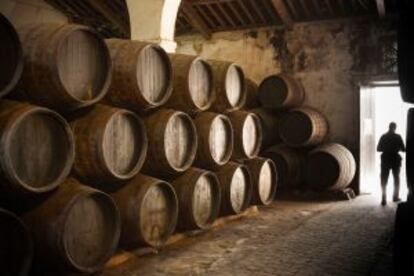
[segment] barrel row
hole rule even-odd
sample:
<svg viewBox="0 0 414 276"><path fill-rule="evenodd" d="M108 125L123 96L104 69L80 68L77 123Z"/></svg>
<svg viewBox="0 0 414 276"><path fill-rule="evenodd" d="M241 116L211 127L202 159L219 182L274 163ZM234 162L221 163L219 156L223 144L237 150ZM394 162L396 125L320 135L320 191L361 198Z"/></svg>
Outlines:
<svg viewBox="0 0 414 276"><path fill-rule="evenodd" d="M3 260L12 260L6 267L12 275L19 271L29 270L33 258L33 271L39 273L46 271L58 273L69 271L92 273L99 271L113 254L118 246L126 249L140 247L162 247L175 231L185 231L197 229L208 229L219 215L239 214L252 204L259 205L268 205L273 201L276 190L277 176L274 164L270 159L256 158L243 165L231 162L224 166L216 173L192 167L184 174L169 182L141 174L139 174L120 188L108 194L84 185L74 178L67 178L62 185L29 210L21 214L21 220L7 211L0 209L0 220L3 224L1 239L6 251L0 250Z"/></svg>
<svg viewBox="0 0 414 276"><path fill-rule="evenodd" d="M243 70L235 63L213 60L205 60L199 57L179 54L169 55L158 45L136 41L116 39L103 40L94 30L85 26L74 24L55 24L51 23L23 26L16 31L4 16L0 15L0 33L2 37L1 54L3 63L0 81L0 97L9 93L11 98L28 101L34 104L47 107L65 113L103 101L108 104L142 113L160 106L164 106L186 112L190 114L208 110L216 112L234 111L241 108L246 100L245 81Z"/></svg>

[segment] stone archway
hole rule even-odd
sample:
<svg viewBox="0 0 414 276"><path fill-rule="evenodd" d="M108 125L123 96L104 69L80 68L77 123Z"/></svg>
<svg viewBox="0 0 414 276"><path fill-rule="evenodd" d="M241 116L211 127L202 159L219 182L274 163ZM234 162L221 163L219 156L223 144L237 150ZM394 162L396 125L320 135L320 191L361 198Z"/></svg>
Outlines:
<svg viewBox="0 0 414 276"><path fill-rule="evenodd" d="M175 24L181 0L126 0L128 8L131 28L131 39L134 40L134 39L154 42L162 46L166 51L171 53L175 52L176 44L174 39L175 29Z"/></svg>

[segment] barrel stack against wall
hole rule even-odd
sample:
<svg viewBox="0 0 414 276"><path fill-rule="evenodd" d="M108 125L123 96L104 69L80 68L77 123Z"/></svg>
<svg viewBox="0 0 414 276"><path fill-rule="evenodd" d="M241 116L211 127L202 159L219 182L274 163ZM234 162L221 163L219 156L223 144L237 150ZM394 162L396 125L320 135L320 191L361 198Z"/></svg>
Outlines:
<svg viewBox="0 0 414 276"><path fill-rule="evenodd" d="M246 100L245 81L244 73L241 67L233 63L229 62L213 60L208 60L211 66L213 71L213 75L215 83L215 100L212 105L211 110L212 111L220 113L233 111L238 110L244 106Z"/></svg>
<svg viewBox="0 0 414 276"><path fill-rule="evenodd" d="M50 23L31 25L19 29L19 34L22 42L24 57L24 67L22 77L18 88L11 95L14 99L26 100L34 104L48 107L63 112L67 112L96 103L106 95L111 81L111 62L109 52L104 42L97 33L88 27L72 24L61 25Z"/></svg>
<svg viewBox="0 0 414 276"><path fill-rule="evenodd" d="M23 68L23 56L21 43L18 35L15 29L11 23L0 12L0 35L1 39L0 48L0 58L2 65L0 68L0 97L1 97L9 93L17 84L21 76Z"/></svg>
<svg viewBox="0 0 414 276"><path fill-rule="evenodd" d="M25 224L14 214L4 209L0 208L0 245L1 243L0 252L0 265L2 268L2 275L28 275L31 265L33 257L33 245L31 236Z"/></svg>
<svg viewBox="0 0 414 276"><path fill-rule="evenodd" d="M219 180L215 174L211 172L195 168L190 168L186 173L175 179L172 183L177 194L178 200L179 212L177 229L180 230L208 229L212 224L218 215L219 213L221 201L221 193Z"/></svg>
<svg viewBox="0 0 414 276"><path fill-rule="evenodd" d="M110 51L111 58L113 63L113 77L109 92L105 98L105 102L118 107L133 110L139 113L144 113L149 110L159 107L167 102L172 92L172 67L168 55L160 46L153 44L144 42L118 39L108 39L106 43Z"/></svg>
<svg viewBox="0 0 414 276"><path fill-rule="evenodd" d="M164 245L175 229L178 215L178 203L176 194L174 188L168 183L164 181L144 175L139 174L126 185L114 193L111 194L118 206L121 214L122 226L120 245L125 248L129 248L137 246L150 246L158 248Z"/></svg>
<svg viewBox="0 0 414 276"><path fill-rule="evenodd" d="M114 252L118 243L120 232L120 219L118 210L113 201L107 194L82 185L73 178L69 178L54 193L38 206L23 215L23 220L29 228L33 237L35 246L35 271L53 271L57 273L65 271L76 271L86 273L93 273L99 271Z"/></svg>
<svg viewBox="0 0 414 276"><path fill-rule="evenodd" d="M0 150L2 153L0 157L0 187L2 198L6 200L7 196L12 197L32 196L38 194L50 192L60 185L68 175L72 167L74 156L74 146L73 135L69 125L60 115L53 111L46 108L34 106L26 103L22 103L8 100L0 100ZM23 203L25 201L20 201L15 204Z"/></svg>
<svg viewBox="0 0 414 276"><path fill-rule="evenodd" d="M76 144L76 156L74 166L74 173L78 178L87 183L105 190L116 188L116 183L130 179L136 175L140 170L145 160L148 143L144 123L137 115L130 111L100 104L98 104L91 109L73 117L70 123L74 133Z"/></svg>
<svg viewBox="0 0 414 276"><path fill-rule="evenodd" d="M197 56L193 56L178 54L171 54L169 55L173 69L173 92L166 105L167 107L186 112L192 114L204 111L210 108L215 98L213 78L213 72L211 66L203 59Z"/></svg>

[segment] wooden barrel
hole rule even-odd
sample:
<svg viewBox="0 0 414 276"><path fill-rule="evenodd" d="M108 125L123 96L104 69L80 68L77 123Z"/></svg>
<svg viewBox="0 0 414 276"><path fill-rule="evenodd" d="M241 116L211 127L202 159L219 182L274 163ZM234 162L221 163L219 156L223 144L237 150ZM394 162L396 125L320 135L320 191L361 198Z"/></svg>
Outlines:
<svg viewBox="0 0 414 276"><path fill-rule="evenodd" d="M356 172L356 165L355 160L351 152L346 148L340 144L330 143L321 146L310 152L306 159L305 172L305 181L308 186L317 189L341 190L345 188L350 184L354 177Z"/></svg>
<svg viewBox="0 0 414 276"><path fill-rule="evenodd" d="M213 76L215 83L215 100L212 105L211 110L219 113L232 111L237 110L243 107L245 103L246 99L245 82L244 77L244 73L241 67L233 63L221 61L213 60L209 60L213 70Z"/></svg>
<svg viewBox="0 0 414 276"><path fill-rule="evenodd" d="M262 142L262 132L261 123L259 117L253 113L244 111L236 111L228 114L234 129L234 146L232 158L234 160L238 160L249 159L253 158L257 156L261 148Z"/></svg>
<svg viewBox="0 0 414 276"><path fill-rule="evenodd" d="M64 271L68 270L89 273L96 272L101 269L117 248L120 234L120 219L119 212L111 197L104 193L82 185L73 178L69 178L45 201L34 209L23 215L23 219L32 233L35 246L35 263L37 270L46 271L60 270Z"/></svg>
<svg viewBox="0 0 414 276"><path fill-rule="evenodd" d="M190 113L194 113L204 111L210 108L213 102L215 96L214 91L213 75L211 66L206 61L199 57L180 54L171 54L169 55L173 69L173 92L166 105L168 107Z"/></svg>
<svg viewBox="0 0 414 276"><path fill-rule="evenodd" d="M258 98L258 85L254 80L247 78L246 79L245 83L246 85L246 101L244 107L246 109L251 109L260 107L259 99Z"/></svg>
<svg viewBox="0 0 414 276"><path fill-rule="evenodd" d="M148 110L159 106L165 103L171 95L172 91L172 67L167 53L159 46L155 44L137 41L116 39L108 39L106 42L110 51L113 64L113 78L110 90L105 99L108 102L116 106L133 110L137 112L144 112Z"/></svg>
<svg viewBox="0 0 414 276"><path fill-rule="evenodd" d="M407 121L406 144L406 168L407 184L409 191L409 196L414 202L414 170L411 168L414 168L414 108L410 108L408 111Z"/></svg>
<svg viewBox="0 0 414 276"><path fill-rule="evenodd" d="M250 173L253 188L252 197L252 204L263 205L267 205L271 204L276 194L278 179L278 175L277 170L275 165L271 159L258 157L253 159L245 161L245 165Z"/></svg>
<svg viewBox="0 0 414 276"><path fill-rule="evenodd" d="M205 229L209 228L217 217L220 209L221 199L221 194L220 185L217 176L211 172L195 168L190 168L187 172L173 181L172 184L177 194L178 200L179 211L177 229L182 230L186 230Z"/></svg>
<svg viewBox="0 0 414 276"><path fill-rule="evenodd" d="M112 195L120 210L122 222L122 227L120 243L122 247L129 248L137 246L150 246L158 248L164 245L175 229L178 216L178 202L176 194L173 187L168 183L164 181L143 175L139 174L127 184Z"/></svg>
<svg viewBox="0 0 414 276"><path fill-rule="evenodd" d="M0 251L0 265L2 269L2 275L7 276L24 275L28 275L31 266L33 255L33 247L30 234L27 228L21 220L14 214L6 210L0 208Z"/></svg>
<svg viewBox="0 0 414 276"><path fill-rule="evenodd" d="M320 112L308 107L303 107L294 109L286 114L281 120L279 129L280 137L283 141L286 144L293 147L305 147L318 145L324 141L328 132L328 124L326 119Z"/></svg>
<svg viewBox="0 0 414 276"><path fill-rule="evenodd" d="M60 115L48 109L34 106L28 104L5 100L0 100L0 107L0 187L1 193L9 193L17 195L23 195L43 193L48 192L54 189L66 178L70 171L74 160L74 146L73 135L69 125Z"/></svg>
<svg viewBox="0 0 414 276"><path fill-rule="evenodd" d="M148 137L148 154L143 168L143 172L148 175L169 177L185 171L191 166L195 158L197 150L197 136L196 129L192 120L187 114L182 112L168 109L162 109L151 115L146 117L145 121Z"/></svg>
<svg viewBox="0 0 414 276"><path fill-rule="evenodd" d="M244 211L250 205L253 191L253 188L249 172L245 166L234 162L230 162L217 171L216 173L220 183L221 191L221 202L220 215L227 215L238 214Z"/></svg>
<svg viewBox="0 0 414 276"><path fill-rule="evenodd" d="M80 114L72 119L70 123L75 136L76 148L76 154L74 166L74 172L81 180L88 183L103 184L109 184L123 180L131 179L139 172L145 160L148 141L143 121L136 115L130 111L99 104L85 114Z"/></svg>
<svg viewBox="0 0 414 276"><path fill-rule="evenodd" d="M109 52L104 42L98 34L88 27L72 24L63 25L59 24L47 23L48 24L31 25L19 30L24 52L24 68L19 88L16 92L14 97L24 99L36 104L44 106L64 112L91 105L103 98L107 92L111 79L111 62Z"/></svg>
<svg viewBox="0 0 414 276"><path fill-rule="evenodd" d="M195 163L199 167L207 169L214 170L225 164L230 160L233 150L233 128L230 120L227 116L220 114L209 112L204 112L197 115L194 120L197 131L198 141L198 148Z"/></svg>
<svg viewBox="0 0 414 276"><path fill-rule="evenodd" d="M255 108L248 111L255 114L256 114L260 120L262 132L262 150L270 146L281 142L279 134L279 127L280 119L282 115L274 113L270 111L263 108Z"/></svg>
<svg viewBox="0 0 414 276"><path fill-rule="evenodd" d="M305 93L303 88L300 82L289 75L283 73L275 75L271 75L266 78L260 83L258 95L259 101L264 108L271 109L286 109L296 107L302 105L305 97Z"/></svg>
<svg viewBox="0 0 414 276"><path fill-rule="evenodd" d="M17 33L12 24L0 13L0 36L1 40L0 47L0 58L1 62L0 71L0 98L8 93L15 87L21 76L23 68L23 56L21 43Z"/></svg>
<svg viewBox="0 0 414 276"><path fill-rule="evenodd" d="M294 149L290 148L284 144L280 144L271 147L265 150L262 154L262 156L269 158L273 161L276 167L278 178L278 186L282 189L288 189L297 187L301 185L303 172L304 158Z"/></svg>

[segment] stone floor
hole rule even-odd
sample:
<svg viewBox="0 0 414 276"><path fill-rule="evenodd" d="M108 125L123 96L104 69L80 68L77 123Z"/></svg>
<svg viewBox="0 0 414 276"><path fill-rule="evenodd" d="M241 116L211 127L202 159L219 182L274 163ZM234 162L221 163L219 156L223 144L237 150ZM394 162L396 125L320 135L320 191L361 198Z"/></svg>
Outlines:
<svg viewBox="0 0 414 276"><path fill-rule="evenodd" d="M377 199L370 196L361 196L352 201L333 203L278 201L271 206L250 210L247 215L233 221L224 223L205 233L200 233L172 244L158 253L144 254L140 251L120 254L110 264L100 276L168 275L312 275L319 276L372 275L385 276L390 275L391 261L390 250L394 216L396 206L392 204L382 208Z"/></svg>

